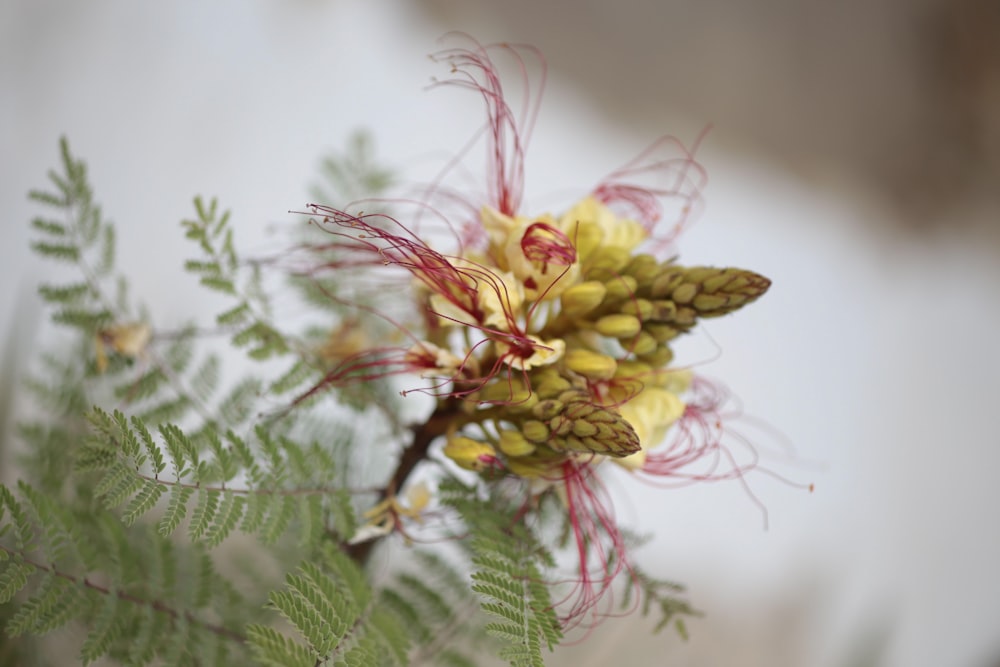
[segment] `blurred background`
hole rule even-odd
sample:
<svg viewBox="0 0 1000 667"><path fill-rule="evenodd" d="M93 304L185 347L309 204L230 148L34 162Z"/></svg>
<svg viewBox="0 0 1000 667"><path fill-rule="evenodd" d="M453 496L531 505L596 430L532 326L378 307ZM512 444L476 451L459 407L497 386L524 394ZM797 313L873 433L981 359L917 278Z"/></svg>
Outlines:
<svg viewBox="0 0 1000 667"><path fill-rule="evenodd" d="M709 174L702 213L678 244L686 262L746 266L774 279L771 293L744 313L710 323L701 339L716 359L702 371L727 382L750 413L781 431L748 429L770 468L797 482L816 484L812 494L761 473L747 479L767 518L739 483L718 483L668 491L617 487L622 522L656 534L638 560L655 574L683 582L705 617L692 622L687 643L668 633L654 636L638 616L608 622L584 643L559 653L552 665L895 667L927 666L994 667L1000 663L1000 425L996 417L1000 368L1000 7L995 0L891 0L830 2L785 0L576 1L322 0L131 3L119 1L9 0L0 6L0 335L4 341L3 406L16 402L16 377L48 329L33 291L50 269L27 252L33 208L24 197L57 162L61 134L87 162L99 201L119 227L120 266L160 323L175 323L215 313L179 268L188 252L177 221L189 215L194 194L216 196L234 212L240 245L257 251L279 241L268 230L306 202L321 159L361 126L372 131L381 157L407 177L428 181L480 126L482 105L469 95L427 90L432 77L447 74L426 58L446 31L464 30L478 39L533 43L547 55L550 78L527 164L527 211L582 193L664 133L690 144L710 125L697 157Z"/></svg>

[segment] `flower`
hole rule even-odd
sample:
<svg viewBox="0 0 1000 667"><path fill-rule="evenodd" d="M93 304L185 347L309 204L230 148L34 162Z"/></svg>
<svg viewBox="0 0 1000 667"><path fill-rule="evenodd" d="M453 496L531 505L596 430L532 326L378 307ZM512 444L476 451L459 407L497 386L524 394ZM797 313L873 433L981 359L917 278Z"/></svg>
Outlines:
<svg viewBox="0 0 1000 667"><path fill-rule="evenodd" d="M141 322L135 322L112 325L98 332L95 343L96 353L96 363L98 371L102 373L106 370L108 364L106 350L110 350L124 357L132 359L138 358L145 350L152 336L152 331L148 324Z"/></svg>
<svg viewBox="0 0 1000 667"><path fill-rule="evenodd" d="M402 530L402 519L409 519L419 523L422 519L421 514L426 508L430 502L431 494L427 485L421 482L410 487L403 502L394 495L390 495L364 513L362 517L369 521L357 529L347 544L358 544L387 535L396 530Z"/></svg>
<svg viewBox="0 0 1000 667"><path fill-rule="evenodd" d="M509 108L491 53L499 50L520 60L524 54L512 45L476 46L439 53L455 77L446 82L479 92L487 109L488 192L482 200L466 202L472 218L447 227L458 243L447 248L444 235L420 234L385 214L355 214L325 206L311 205L317 222L335 236L345 238L352 252L377 256L385 267L408 273L417 317L402 329L416 342L394 362L389 356L357 365L365 378L392 372L415 372L435 383L427 390L451 407L440 433L445 440L441 453L459 468L483 475L484 484L505 476L529 481L521 487L532 497L554 493L564 506L569 530L577 545L579 590L565 618L572 621L591 611L616 575L629 567L623 539L596 471L608 459L637 475L674 478L687 466L720 449L712 418L719 406L689 373L672 368L674 339L692 330L701 319L725 315L751 303L767 291L771 281L746 269L681 266L671 255L660 256L664 238L672 239L697 196L700 173L689 152L665 160L649 150L559 212L522 210L523 161L539 99L530 95L523 114ZM391 530L403 511L391 496L372 509L372 530ZM682 216L664 236L659 229L663 198L682 201ZM640 183L643 176L667 176L675 185L666 189ZM657 150L676 145L663 140L653 146Z"/></svg>

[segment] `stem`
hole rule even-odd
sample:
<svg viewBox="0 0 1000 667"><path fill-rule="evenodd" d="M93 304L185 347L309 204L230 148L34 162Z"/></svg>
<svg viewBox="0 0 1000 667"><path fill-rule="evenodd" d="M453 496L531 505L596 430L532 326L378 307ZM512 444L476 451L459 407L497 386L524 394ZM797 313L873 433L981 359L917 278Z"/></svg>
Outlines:
<svg viewBox="0 0 1000 667"><path fill-rule="evenodd" d="M460 402L454 399L449 399L438 404L436 410L428 417L426 421L413 429L413 436L410 444L402 453L392 476L379 495L379 501L383 500L403 487L409 477L419 464L426 458L430 446L437 437L445 434L449 426L453 425L459 415ZM362 567L369 559L377 540L370 540L365 542L343 545L344 552Z"/></svg>
<svg viewBox="0 0 1000 667"><path fill-rule="evenodd" d="M47 565L26 557L18 551L0 545L0 549L11 555L20 556L21 561L33 567L37 570L47 572L54 576L68 581L106 596L113 595L119 599L133 604L147 606L158 612L163 613L175 620L183 617L190 623L217 635L242 644L246 642L246 638L243 634L220 625L204 621L189 611L176 609L159 600L142 598L120 590L114 590L91 581L85 577L79 577L56 569L54 565Z"/></svg>

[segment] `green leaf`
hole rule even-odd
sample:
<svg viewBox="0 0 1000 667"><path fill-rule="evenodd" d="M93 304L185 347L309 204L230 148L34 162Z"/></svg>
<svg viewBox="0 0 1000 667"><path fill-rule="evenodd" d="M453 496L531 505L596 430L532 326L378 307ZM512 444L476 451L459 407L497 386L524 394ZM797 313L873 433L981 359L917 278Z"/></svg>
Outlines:
<svg viewBox="0 0 1000 667"><path fill-rule="evenodd" d="M215 517L218 510L220 493L203 489L198 489L198 501L192 513L191 523L188 530L189 536L192 540L198 540L205 534Z"/></svg>
<svg viewBox="0 0 1000 667"><path fill-rule="evenodd" d="M0 604L6 604L21 590L27 585L29 576L34 573L35 567L17 560L7 561L7 563L0 574Z"/></svg>
<svg viewBox="0 0 1000 667"><path fill-rule="evenodd" d="M160 497L166 492L167 488L165 484L160 483L149 480L144 480L141 491L135 495L129 505L125 508L122 519L126 526L132 526L136 521L153 508Z"/></svg>
<svg viewBox="0 0 1000 667"><path fill-rule="evenodd" d="M67 304L75 303L82 299L82 297L92 294L92 287L87 283L75 283L75 284L60 286L40 285L38 289L39 295L46 301L50 303Z"/></svg>
<svg viewBox="0 0 1000 667"><path fill-rule="evenodd" d="M247 626L247 639L258 662L266 667L314 667L315 657L310 649L295 642L286 636L269 627L253 623Z"/></svg>
<svg viewBox="0 0 1000 667"><path fill-rule="evenodd" d="M234 326L244 323L252 314L249 304L244 301L232 308L216 316L216 321L219 326Z"/></svg>
<svg viewBox="0 0 1000 667"><path fill-rule="evenodd" d="M216 516L215 522L207 532L205 538L206 543L211 547L219 546L236 527L242 517L246 504L246 499L242 496L233 494L230 490L223 492L221 504Z"/></svg>
<svg viewBox="0 0 1000 667"><path fill-rule="evenodd" d="M200 284L210 289L231 295L236 295L236 290L231 280L225 278L214 276L204 276L199 280Z"/></svg>
<svg viewBox="0 0 1000 667"><path fill-rule="evenodd" d="M36 241L31 244L33 250L43 256L62 261L78 262L80 255L80 250L78 246L73 244Z"/></svg>

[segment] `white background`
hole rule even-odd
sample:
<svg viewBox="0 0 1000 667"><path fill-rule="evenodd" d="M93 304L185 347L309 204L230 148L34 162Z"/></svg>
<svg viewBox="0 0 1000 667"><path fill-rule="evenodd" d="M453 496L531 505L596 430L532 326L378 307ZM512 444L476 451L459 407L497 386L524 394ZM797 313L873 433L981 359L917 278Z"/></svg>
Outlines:
<svg viewBox="0 0 1000 667"><path fill-rule="evenodd" d="M771 166L766 155L727 154L710 137L699 157L710 174L705 211L679 244L686 262L746 266L773 278L772 292L748 310L707 327L724 353L704 372L723 379L743 398L747 411L775 425L796 448L793 460L778 455L774 436L760 436L771 468L796 481L816 483L812 494L759 474L748 483L767 508L771 526L764 532L760 512L738 483L720 483L675 490L629 489L618 510L624 522L657 534L639 559L656 574L684 582L707 617L690 623L690 643L666 634L651 638L637 617L608 623L593 640L564 654L565 665L853 665L865 642L883 632L887 642L879 666L987 665L1000 654L1000 442L996 409L1000 360L995 341L1000 318L1000 265L995 240L944 231L914 238L896 234L878 197L861 189L818 190ZM38 212L23 197L57 161L57 139L64 133L87 163L100 201L119 229L120 265L160 323L213 313L179 269L188 252L178 225L195 193L216 196L233 211L241 246L258 250L274 242L265 229L305 202L319 159L359 126L373 130L381 156L418 178L431 178L442 156L461 147L481 121L479 101L448 91L425 91L430 78L447 74L426 58L446 30L466 27L433 20L404 1L157 3L22 1L0 5L0 335L20 338L19 357L29 354L31 333L45 326L32 292L51 268L28 253L28 220ZM548 192L583 191L656 138L595 113L580 92L555 77L550 82L528 163L528 208Z"/></svg>

